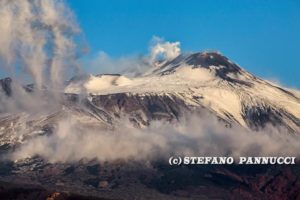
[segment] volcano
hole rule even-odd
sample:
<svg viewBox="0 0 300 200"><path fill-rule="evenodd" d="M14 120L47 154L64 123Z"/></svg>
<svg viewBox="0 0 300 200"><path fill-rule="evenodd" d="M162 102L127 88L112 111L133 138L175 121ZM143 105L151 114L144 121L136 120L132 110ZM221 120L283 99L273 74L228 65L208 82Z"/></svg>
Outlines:
<svg viewBox="0 0 300 200"><path fill-rule="evenodd" d="M70 82L66 87L65 93L79 95L83 90L88 96L87 101L92 107L105 113L112 119L116 116L120 116L126 114L131 120L140 126L144 126L148 124L153 120L178 120L184 111L193 112L204 110L211 113L229 124L237 124L248 129L257 130L268 124L284 127L294 134L299 133L300 129L300 97L299 92L279 86L275 84L257 77L246 71L224 56L219 53L213 52L203 52L190 54L180 55L176 58L154 67L141 76L130 78L123 75L114 74L112 75L107 74L95 76L91 75L82 80Z"/></svg>
<svg viewBox="0 0 300 200"><path fill-rule="evenodd" d="M180 55L173 59L153 64L145 73L134 77L120 74L79 75L67 81L63 89L55 99L57 104L51 105L53 97L51 89L44 87L39 90L32 85L27 85L20 87L26 101L34 101L38 93L38 100L42 102L39 108L48 108L41 112L37 109L30 112L18 109L11 110L7 109L12 102L19 106L18 101L20 89L16 91L15 80L8 78L0 80L0 100L2 105L0 111L0 154L4 156L26 143L32 139L42 137L46 138L56 133L59 122L70 116L76 119L76 123L94 130L110 131L116 129L124 119L129 121L136 129L147 129L152 123L157 121L171 124L180 124L183 116L194 114L200 116L200 122L208 114L215 117L224 128L230 129L234 126L246 130L257 132L268 126L284 130L291 137L299 137L300 129L300 92L292 89L288 89L257 77L239 66L218 52L201 52ZM61 163L49 162L41 156L37 155L19 160L4 162L0 169L0 185L17 180L22 183L35 183L34 187L26 186L26 190L19 184L7 187L0 191L0 195L18 194L15 199L22 199L25 194L36 195L57 194L53 191L63 191L62 196L72 193L79 193L80 197L87 196L93 196L111 199L144 199L146 195L151 199L184 199L189 198L200 199L296 199L300 197L299 193L300 177L298 164L292 167L263 166L245 167L205 166L201 167L187 166L169 167L159 161L150 164L137 162L129 163L118 160L108 163L100 163L96 160L88 160L84 159L70 163ZM27 188L40 188L30 193ZM76 148L81 149L83 144L79 144ZM57 136L58 141L64 136ZM37 185L44 185L42 189Z"/></svg>

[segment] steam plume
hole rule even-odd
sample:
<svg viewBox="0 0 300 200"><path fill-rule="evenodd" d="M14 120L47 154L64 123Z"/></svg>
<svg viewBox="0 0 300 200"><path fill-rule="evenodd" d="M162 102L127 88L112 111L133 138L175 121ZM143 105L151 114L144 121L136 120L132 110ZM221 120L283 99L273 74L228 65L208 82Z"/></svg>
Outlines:
<svg viewBox="0 0 300 200"><path fill-rule="evenodd" d="M157 63L165 61L171 60L180 55L181 50L180 49L180 42L176 41L177 42L172 42L166 41L159 37L154 36L151 41L147 55L143 56L133 56L135 55L128 56L124 56L117 58L113 58L103 51L99 52L95 57L86 64L90 68L93 73L118 73L125 74L131 76L139 75L144 73L151 69Z"/></svg>
<svg viewBox="0 0 300 200"><path fill-rule="evenodd" d="M5 66L10 73L18 73L20 70L25 72L32 80L37 88L42 88L43 84L57 89L62 84L64 74L70 66L74 66L75 50L76 45L73 41L74 34L79 32L79 28L74 21L72 12L66 7L63 1L59 0L0 0L0 30L1 34L0 41L0 58L1 64Z"/></svg>
<svg viewBox="0 0 300 200"><path fill-rule="evenodd" d="M164 41L164 40L160 38L155 36L152 40L152 45L150 48L150 59L152 63L154 63L158 61L170 60L173 59L179 55L180 55L181 50L180 49L180 42L174 42Z"/></svg>

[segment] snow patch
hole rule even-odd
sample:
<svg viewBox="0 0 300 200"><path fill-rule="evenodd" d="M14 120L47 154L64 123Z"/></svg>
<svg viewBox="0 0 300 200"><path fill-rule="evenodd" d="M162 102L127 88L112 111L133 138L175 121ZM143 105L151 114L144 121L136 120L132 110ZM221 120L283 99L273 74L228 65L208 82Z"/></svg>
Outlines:
<svg viewBox="0 0 300 200"><path fill-rule="evenodd" d="M115 87L130 85L132 81L128 78L124 76L103 75L102 75L99 77L91 76L89 80L84 84L84 88L90 93L96 93L102 90Z"/></svg>

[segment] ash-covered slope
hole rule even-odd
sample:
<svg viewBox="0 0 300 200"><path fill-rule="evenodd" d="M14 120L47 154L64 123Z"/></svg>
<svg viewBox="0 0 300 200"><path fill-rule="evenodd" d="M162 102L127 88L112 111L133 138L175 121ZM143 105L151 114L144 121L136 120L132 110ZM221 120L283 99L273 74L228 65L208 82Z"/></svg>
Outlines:
<svg viewBox="0 0 300 200"><path fill-rule="evenodd" d="M235 123L247 128L256 130L268 124L285 127L291 132L296 133L300 133L300 96L298 92L283 88L274 84L256 77L243 69L219 53L213 52L205 52L181 55L173 60L158 64L142 76L131 78L117 74L108 75L89 76L79 80L70 82L64 91L67 93L78 94L83 92L89 95L88 101L93 107L103 111L113 118L117 118L123 115L128 115L131 120L139 125L146 125L153 120L158 120L162 119L171 120L177 120L185 112L201 112L205 110L215 115L229 124Z"/></svg>

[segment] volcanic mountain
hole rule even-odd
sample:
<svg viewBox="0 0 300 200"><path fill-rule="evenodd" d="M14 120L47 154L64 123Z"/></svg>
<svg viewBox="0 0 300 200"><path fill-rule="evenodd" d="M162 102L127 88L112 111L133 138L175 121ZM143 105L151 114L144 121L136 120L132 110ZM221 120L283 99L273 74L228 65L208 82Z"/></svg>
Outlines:
<svg viewBox="0 0 300 200"><path fill-rule="evenodd" d="M275 84L257 77L246 71L219 53L213 52L203 52L190 54L180 55L174 59L157 65L141 76L130 78L123 75L113 74L106 74L95 76L91 75L82 79L71 81L67 86L65 90L65 94L79 94L83 92L88 95L87 100L89 105L97 112L101 109L101 112L106 113L106 121L112 120L116 117L126 115L130 118L130 120L140 126L146 126L153 120L178 120L184 112L200 112L206 111L213 114L223 121L229 124L237 124L248 129L258 130L268 124L285 127L292 133L300 133L300 92L289 89L283 88Z"/></svg>
<svg viewBox="0 0 300 200"><path fill-rule="evenodd" d="M34 90L34 85L21 86L25 90L21 95L14 91L12 78L1 79L1 99L2 104L0 121L1 135L0 141L1 145L11 145L21 141L29 135L49 133L66 114L75 116L84 126L95 126L102 129L113 129L124 116L137 127L147 127L153 120L162 120L177 123L184 114L197 113L209 113L215 116L227 126L237 125L250 130L259 130L267 125L271 125L287 129L292 134L300 133L300 93L295 90L284 88L268 81L258 78L217 52L200 52L202 53L182 54L172 60L157 63L145 73L139 76L133 77L117 74L84 75L75 77L67 82L60 103L41 115L17 111L11 113L5 108L12 104L13 99L25 99L25 93L30 97L27 101L35 101ZM50 107L53 97L47 91L46 87L41 91L44 101L37 110ZM34 105L42 101L38 99Z"/></svg>

